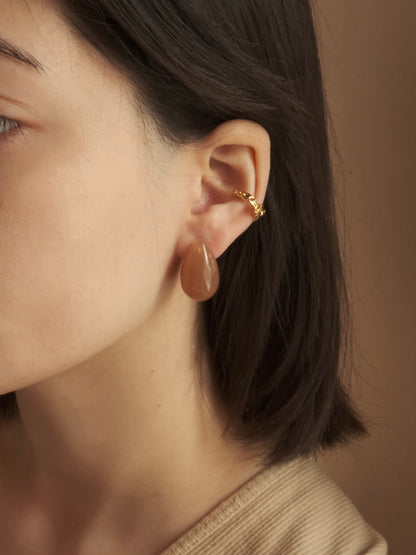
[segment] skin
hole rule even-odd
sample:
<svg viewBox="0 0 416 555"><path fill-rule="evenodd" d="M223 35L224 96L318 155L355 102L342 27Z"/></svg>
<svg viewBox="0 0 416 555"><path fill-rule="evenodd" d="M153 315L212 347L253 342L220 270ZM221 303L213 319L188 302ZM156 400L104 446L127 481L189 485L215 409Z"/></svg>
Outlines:
<svg viewBox="0 0 416 555"><path fill-rule="evenodd" d="M166 547L206 513L261 470L259 463L238 445L221 437L225 411L214 399L208 365L203 361L203 388L198 386L193 340L197 303L185 295L180 285L180 263L190 245L200 237L217 259L253 222L250 206L231 194L234 187L253 193L259 203L264 201L270 169L270 140L265 128L250 120L225 121L199 143L176 149L168 148L149 126L145 129L131 102L131 91L124 77L71 32L48 1L0 0L0 34L35 55L50 71L42 75L0 56L0 115L20 122L25 133L0 141L0 299L0 394L16 390L23 423L1 430L1 456L0 513L13 519L13 537L0 524L0 534L17 555L33 546L43 553L115 554L156 553Z"/></svg>

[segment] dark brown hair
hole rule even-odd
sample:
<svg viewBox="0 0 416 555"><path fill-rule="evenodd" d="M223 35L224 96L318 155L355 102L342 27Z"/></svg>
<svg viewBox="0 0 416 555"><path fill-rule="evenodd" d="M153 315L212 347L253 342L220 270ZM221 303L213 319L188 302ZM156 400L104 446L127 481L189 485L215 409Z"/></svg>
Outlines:
<svg viewBox="0 0 416 555"><path fill-rule="evenodd" d="M137 107L145 107L162 139L176 145L189 144L200 139L227 120L243 118L254 121L266 128L271 140L271 170L264 204L267 214L252 225L218 258L220 285L214 297L198 305L200 348L209 354L216 394L229 413L228 429L245 445L260 445L264 451L266 465L304 456L366 434L366 428L352 405L341 377L342 364L349 352L351 319L335 215L334 184L327 133L328 118L312 10L308 0L146 0L56 0L56 6L77 36L87 41L128 79L136 90ZM19 417L15 392L0 396L0 421Z"/></svg>

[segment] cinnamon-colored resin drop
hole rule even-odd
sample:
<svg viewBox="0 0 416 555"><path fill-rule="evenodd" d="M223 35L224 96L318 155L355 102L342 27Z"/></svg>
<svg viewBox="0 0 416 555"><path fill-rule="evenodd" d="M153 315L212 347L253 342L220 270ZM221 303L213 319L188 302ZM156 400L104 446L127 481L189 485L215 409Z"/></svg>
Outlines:
<svg viewBox="0 0 416 555"><path fill-rule="evenodd" d="M216 259L201 240L197 240L189 248L183 260L181 271L181 281L182 287L185 293L194 300L201 301L207 300L215 294L219 284L219 271Z"/></svg>

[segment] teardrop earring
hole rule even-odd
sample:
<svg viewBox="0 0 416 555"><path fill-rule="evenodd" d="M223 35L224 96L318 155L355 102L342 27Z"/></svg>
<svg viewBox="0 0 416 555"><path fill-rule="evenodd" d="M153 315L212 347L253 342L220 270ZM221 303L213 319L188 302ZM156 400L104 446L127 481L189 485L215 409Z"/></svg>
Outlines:
<svg viewBox="0 0 416 555"><path fill-rule="evenodd" d="M181 270L181 284L184 291L189 297L197 301L205 301L214 295L219 285L219 271L217 262L215 257L207 248L205 244L202 240L196 240L188 249L182 263Z"/></svg>

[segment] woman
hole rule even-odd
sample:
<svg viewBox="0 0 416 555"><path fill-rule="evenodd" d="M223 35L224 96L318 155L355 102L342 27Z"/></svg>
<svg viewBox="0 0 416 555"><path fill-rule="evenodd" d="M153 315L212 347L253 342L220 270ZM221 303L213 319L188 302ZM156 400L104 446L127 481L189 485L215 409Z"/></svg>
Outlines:
<svg viewBox="0 0 416 555"><path fill-rule="evenodd" d="M346 298L334 213L324 98L311 8L307 1L131 0L15 0L0 4L0 85L1 259L1 414L0 523L1 553L83 554L286 553L386 553L385 539L367 524L352 503L319 469L314 458L318 451L365 434L366 427L352 406L339 378L341 347L346 336Z"/></svg>

